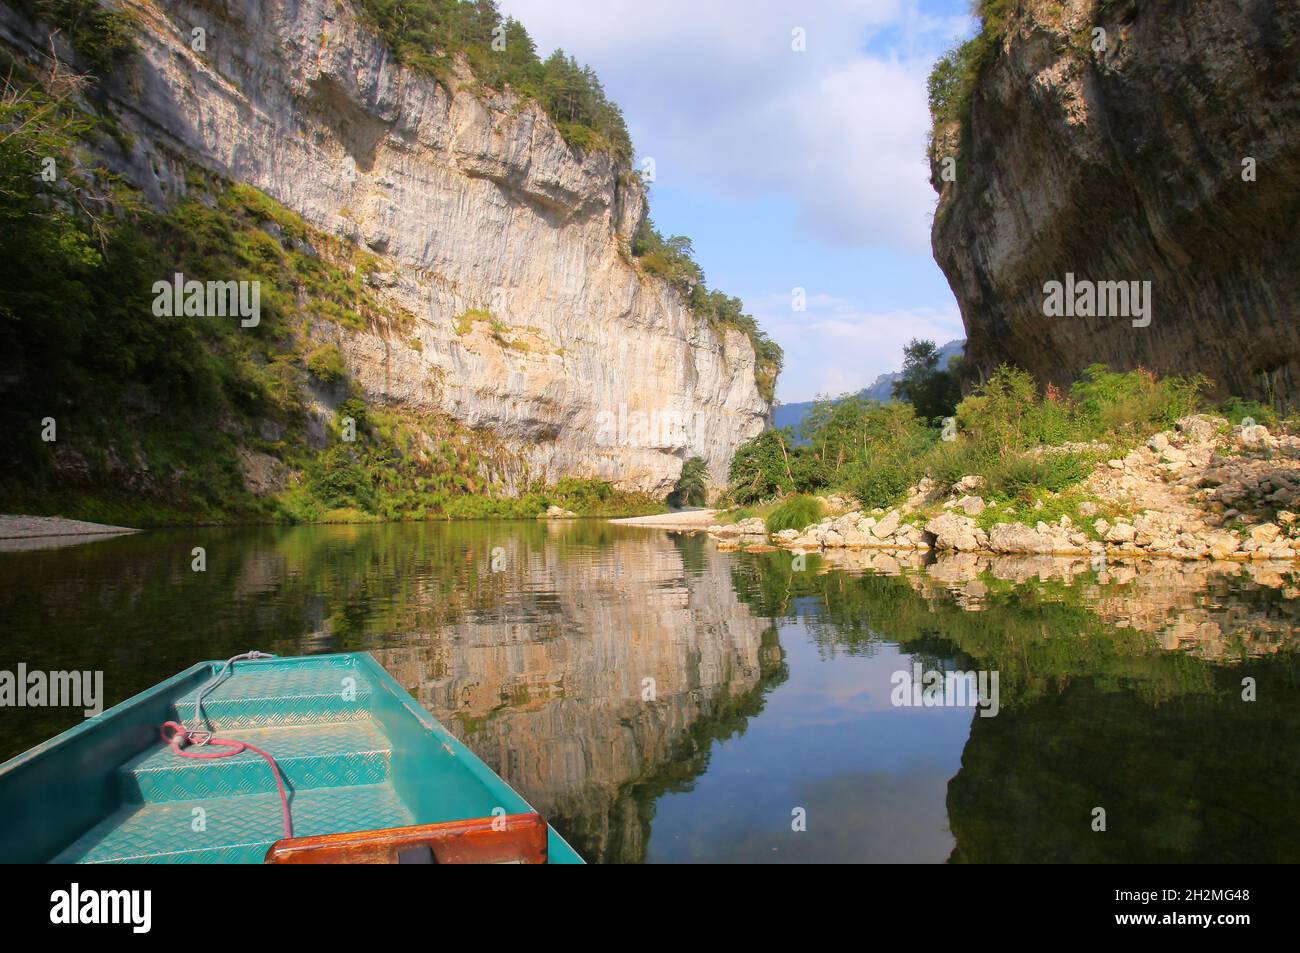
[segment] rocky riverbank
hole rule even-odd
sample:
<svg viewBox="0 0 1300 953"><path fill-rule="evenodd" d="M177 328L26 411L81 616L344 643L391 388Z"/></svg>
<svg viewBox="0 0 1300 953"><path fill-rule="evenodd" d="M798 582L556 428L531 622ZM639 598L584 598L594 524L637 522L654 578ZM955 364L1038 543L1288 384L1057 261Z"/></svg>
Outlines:
<svg viewBox="0 0 1300 953"><path fill-rule="evenodd" d="M808 568L811 572L842 571L904 577L913 588L929 596L948 591L966 611L983 612L997 596L996 581L1018 586L1058 583L1076 592L1079 603L1090 606L1103 621L1151 635L1164 648L1185 650L1206 658L1271 656L1294 645L1300 602L1294 567L1274 562L1184 561L1157 559L1139 563L1112 561L1099 570L1092 558L978 553L929 553L841 548L822 552ZM1232 597L1234 593L1262 593L1271 591L1282 597L1246 605Z"/></svg>
<svg viewBox="0 0 1300 953"><path fill-rule="evenodd" d="M864 513L837 499L823 500L831 514L801 530L787 529L769 536L761 518L710 526L707 531L724 549L761 550L773 545L801 552L846 549L1084 557L1093 561L1150 559L1260 561L1295 561L1300 553L1300 528L1295 511L1300 501L1300 437L1287 433L1277 435L1247 419L1235 427L1222 417L1199 414L1178 420L1174 429L1154 434L1143 445L1100 463L1070 499L1074 515L1062 514L1050 522L1033 517L1046 508L1042 499L1024 507L987 500L980 493L982 479L970 475L947 487L927 479L913 487L906 501L895 508Z"/></svg>

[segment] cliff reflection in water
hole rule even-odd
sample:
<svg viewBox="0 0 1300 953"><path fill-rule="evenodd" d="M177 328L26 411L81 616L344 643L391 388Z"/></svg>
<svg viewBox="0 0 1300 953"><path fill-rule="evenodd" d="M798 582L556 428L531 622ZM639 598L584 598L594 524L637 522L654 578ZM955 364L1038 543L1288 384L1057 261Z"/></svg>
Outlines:
<svg viewBox="0 0 1300 953"><path fill-rule="evenodd" d="M552 820L590 861L633 862L643 860L655 795L704 772L712 741L744 730L746 719L761 711L763 690L782 680L781 652L772 625L738 601L730 583L730 559L700 538L675 537L580 524L551 526L544 540L518 533L493 551L498 574L511 591L540 595L524 617L501 605L486 607L443 629L436 639L376 650L377 657L425 705Z"/></svg>
<svg viewBox="0 0 1300 953"><path fill-rule="evenodd" d="M1300 667L1297 663L1300 593L1293 570L1261 566L1160 564L1093 571L1086 561L958 557L928 563L877 552L810 556L798 572L789 553L722 553L707 539L586 522L531 522L181 530L120 538L57 550L0 554L0 669L104 670L106 703L118 702L202 658L223 658L254 647L283 654L371 649L402 684L554 822L590 861L734 860L1081 861L1300 860ZM893 706L891 674L919 663L928 668L998 671L1000 713ZM78 712L53 707L0 710L4 758L77 723ZM207 549L207 571L191 571L192 547ZM1093 807L1107 810L1107 832L1091 831ZM1248 677L1257 701L1242 699ZM791 824L804 811L806 831Z"/></svg>

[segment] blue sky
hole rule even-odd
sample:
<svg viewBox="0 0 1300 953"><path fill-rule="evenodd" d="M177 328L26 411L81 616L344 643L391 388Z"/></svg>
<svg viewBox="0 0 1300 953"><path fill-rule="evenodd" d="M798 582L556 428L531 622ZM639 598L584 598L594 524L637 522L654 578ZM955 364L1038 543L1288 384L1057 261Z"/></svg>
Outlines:
<svg viewBox="0 0 1300 953"><path fill-rule="evenodd" d="M710 284L740 298L787 353L777 399L789 402L857 390L901 363L901 349L912 337L928 337L940 344L963 335L958 309L944 277L931 257L928 237L935 201L923 152L929 124L924 83L934 59L973 28L969 0L584 0L499 0L502 11L523 21L544 57L557 46L593 67L626 115L639 160L655 162L650 214L663 233L689 235ZM805 288L808 309L799 313L791 307L792 289ZM795 28L807 39L803 53L791 49Z"/></svg>

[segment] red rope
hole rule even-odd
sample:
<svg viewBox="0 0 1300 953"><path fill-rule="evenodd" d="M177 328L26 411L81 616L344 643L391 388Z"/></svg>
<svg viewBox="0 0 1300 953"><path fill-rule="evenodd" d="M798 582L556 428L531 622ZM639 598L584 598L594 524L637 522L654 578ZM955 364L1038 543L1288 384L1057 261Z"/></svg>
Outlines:
<svg viewBox="0 0 1300 953"><path fill-rule="evenodd" d="M189 742L191 732L182 725L173 721L167 721L160 729L160 735L163 741L171 746L174 752L183 757L195 759L217 759L234 756L246 750L254 751L266 760L275 778L281 802L283 817L284 834L287 839L293 837L292 823L287 794L278 765L269 753L251 744L234 740L212 737L201 747L220 746L223 750L218 752L204 753L184 750L183 745ZM169 737L166 733L166 728L172 728L173 732Z"/></svg>

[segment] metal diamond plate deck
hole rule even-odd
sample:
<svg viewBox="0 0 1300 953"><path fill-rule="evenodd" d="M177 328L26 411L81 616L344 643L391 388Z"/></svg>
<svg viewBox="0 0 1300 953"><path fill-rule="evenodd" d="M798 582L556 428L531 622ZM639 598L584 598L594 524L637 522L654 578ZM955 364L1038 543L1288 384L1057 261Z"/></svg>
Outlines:
<svg viewBox="0 0 1300 953"><path fill-rule="evenodd" d="M216 729L230 730L282 725L289 721L301 724L318 724L368 717L368 701L374 687L364 673L353 667L337 665L306 665L296 668L261 666L236 667L232 673L204 695L203 710L208 722ZM176 703L177 715L188 725L194 726L197 689L180 697Z"/></svg>
<svg viewBox="0 0 1300 953"><path fill-rule="evenodd" d="M389 775L391 744L370 719L331 724L245 729L238 731L235 740L258 746L273 756L291 790L382 783ZM186 800L276 792L275 780L265 760L253 750L214 760L185 759L160 741L156 747L122 766L122 796L129 802Z"/></svg>
<svg viewBox="0 0 1300 953"><path fill-rule="evenodd" d="M273 793L213 799L151 803L122 809L85 834L54 859L56 863L187 862L261 863L269 846L283 836L279 797ZM388 784L310 790L295 793L291 801L295 837L412 824L414 819Z"/></svg>

